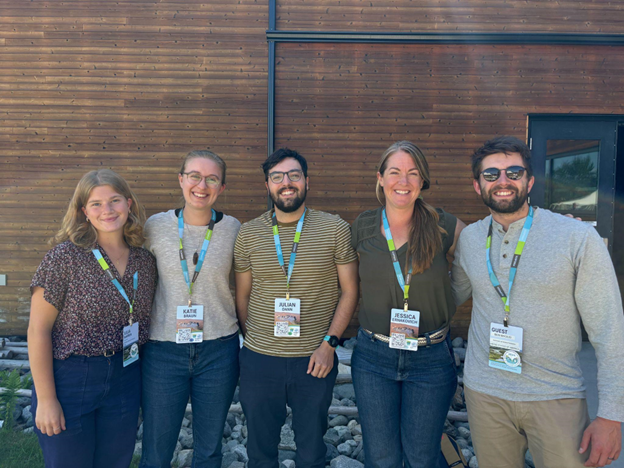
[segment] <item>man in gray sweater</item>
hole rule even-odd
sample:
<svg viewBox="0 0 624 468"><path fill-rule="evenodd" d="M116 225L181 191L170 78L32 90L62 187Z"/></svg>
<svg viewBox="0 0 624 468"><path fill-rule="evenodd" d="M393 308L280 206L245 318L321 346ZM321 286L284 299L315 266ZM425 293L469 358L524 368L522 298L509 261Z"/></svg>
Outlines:
<svg viewBox="0 0 624 468"><path fill-rule="evenodd" d="M621 423L624 419L624 376L621 353L624 348L624 318L621 298L611 259L602 240L592 226L528 204L527 199L534 182L529 148L514 137L498 137L487 142L472 155L474 187L490 210L491 216L469 226L462 232L456 249L452 272L452 286L458 305L473 296L472 318L464 374L465 392L472 437L480 468L523 468L525 451L529 448L537 468L603 467L619 457L621 446ZM585 396L585 389L577 354L581 347L581 319L595 349L598 362L599 409L597 418L590 423Z"/></svg>

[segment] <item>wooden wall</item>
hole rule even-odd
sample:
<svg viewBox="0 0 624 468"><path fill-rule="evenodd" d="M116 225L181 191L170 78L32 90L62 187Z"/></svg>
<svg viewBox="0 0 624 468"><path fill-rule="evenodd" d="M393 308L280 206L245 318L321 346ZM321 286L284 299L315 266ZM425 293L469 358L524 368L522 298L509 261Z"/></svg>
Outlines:
<svg viewBox="0 0 624 468"><path fill-rule="evenodd" d="M128 179L150 214L170 208L180 201L176 173L182 158L191 149L209 148L224 157L229 166L228 188L219 201L219 206L240 219L253 218L267 206L260 164L266 156L267 74L267 46L264 34L268 23L268 0L146 1L37 0L33 1L1 0L0 11L0 274L7 274L7 287L0 287L0 335L26 332L30 298L28 286L35 270L48 248L45 242L57 230L76 183L84 173L95 168L112 167Z"/></svg>
<svg viewBox="0 0 624 468"><path fill-rule="evenodd" d="M534 32L605 33L621 33L624 29L624 3L619 1L593 0L586 1L570 0L549 1L544 0L326 0L278 0L277 17L277 29L285 30L387 32L511 32L519 33Z"/></svg>
<svg viewBox="0 0 624 468"><path fill-rule="evenodd" d="M0 0L0 274L7 274L8 285L0 288L0 335L26 332L31 276L48 247L45 242L57 228L77 180L90 169L111 166L127 178L151 214L172 207L180 200L175 174L183 155L191 149L208 148L223 156L229 164L228 187L218 206L245 222L265 210L266 197L259 165L266 156L268 48L264 31L268 28L268 0L99 0ZM624 51L618 47L316 44L277 44L276 146L289 145L310 158L310 204L353 220L360 211L376 206L373 190L376 159L391 142L408 137L421 145L430 160L434 182L427 199L470 222L485 214L482 205L471 190L468 157L472 149L494 134L525 135L527 112L623 113ZM277 0L278 29L336 31L621 33L624 29L624 3L599 0L554 2L515 0ZM467 324L466 308L458 316L459 331Z"/></svg>
<svg viewBox="0 0 624 468"><path fill-rule="evenodd" d="M430 166L433 186L423 195L427 201L454 214L469 224L488 213L473 189L470 161L472 151L494 135L507 134L526 139L527 113L607 113L624 114L624 48L587 46L404 45L378 44L298 44L284 43L277 46L276 90L276 143L300 150L310 162L310 204L335 212L351 222L361 211L379 206L374 193L376 165L383 151L393 142L404 139L412 140L424 150ZM467 330L470 308L462 307L454 320L454 332L464 335Z"/></svg>

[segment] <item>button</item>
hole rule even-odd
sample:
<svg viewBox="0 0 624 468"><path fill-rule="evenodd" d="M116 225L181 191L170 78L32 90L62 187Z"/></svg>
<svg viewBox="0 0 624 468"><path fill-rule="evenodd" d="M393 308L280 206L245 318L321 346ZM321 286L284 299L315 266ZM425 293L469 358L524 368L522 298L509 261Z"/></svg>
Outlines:
<svg viewBox="0 0 624 468"><path fill-rule="evenodd" d="M505 244L509 244L509 240L505 240L504 242Z"/></svg>
<svg viewBox="0 0 624 468"><path fill-rule="evenodd" d="M507 254L503 254L503 258L507 258Z"/></svg>

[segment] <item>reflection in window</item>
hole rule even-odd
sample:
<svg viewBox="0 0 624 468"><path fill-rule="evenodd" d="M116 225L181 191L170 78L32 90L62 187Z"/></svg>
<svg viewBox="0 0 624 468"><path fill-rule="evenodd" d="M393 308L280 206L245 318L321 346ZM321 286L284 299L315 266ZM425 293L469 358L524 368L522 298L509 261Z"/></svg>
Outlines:
<svg viewBox="0 0 624 468"><path fill-rule="evenodd" d="M552 211L582 217L584 221L595 221L598 196L598 174L599 140L547 140L545 205Z"/></svg>

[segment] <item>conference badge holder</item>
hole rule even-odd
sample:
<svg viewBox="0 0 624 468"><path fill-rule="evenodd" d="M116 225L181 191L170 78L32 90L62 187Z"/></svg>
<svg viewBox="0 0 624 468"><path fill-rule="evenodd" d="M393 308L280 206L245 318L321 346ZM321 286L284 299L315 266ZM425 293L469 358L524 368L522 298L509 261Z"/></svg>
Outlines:
<svg viewBox="0 0 624 468"><path fill-rule="evenodd" d="M199 343L203 341L204 309L202 305L190 305L177 307L176 334L176 344L195 343Z"/></svg>
<svg viewBox="0 0 624 468"><path fill-rule="evenodd" d="M490 323L489 367L491 367L518 374L521 374L522 368L522 354L523 328L512 326L505 326L504 324Z"/></svg>
<svg viewBox="0 0 624 468"><path fill-rule="evenodd" d="M135 322L123 327L123 368L139 360L139 348L138 344L139 338L139 322Z"/></svg>
<svg viewBox="0 0 624 468"><path fill-rule="evenodd" d="M403 309L395 308L391 309L390 339L389 344L390 348L412 351L417 351L418 347L419 321L420 311L407 310L407 306Z"/></svg>
<svg viewBox="0 0 624 468"><path fill-rule="evenodd" d="M288 297L286 298L276 298L275 301L274 324L274 336L279 337L300 337L300 299L297 299Z"/></svg>

